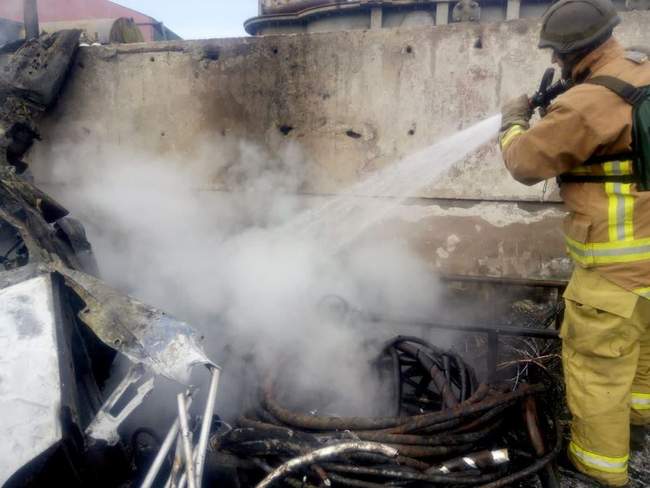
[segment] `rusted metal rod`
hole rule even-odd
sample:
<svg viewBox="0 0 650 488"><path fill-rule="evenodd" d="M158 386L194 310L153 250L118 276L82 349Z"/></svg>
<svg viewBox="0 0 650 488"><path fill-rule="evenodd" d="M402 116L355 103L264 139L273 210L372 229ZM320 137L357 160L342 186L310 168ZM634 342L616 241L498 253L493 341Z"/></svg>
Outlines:
<svg viewBox="0 0 650 488"><path fill-rule="evenodd" d="M406 343L401 343L396 347L400 350L409 354L418 359L421 365L427 369L446 406L450 408L458 405L458 399L454 396L449 384L446 379L444 373L437 366L431 357L427 355L419 347Z"/></svg>
<svg viewBox="0 0 650 488"><path fill-rule="evenodd" d="M510 475L488 484L482 485L478 488L504 488L513 484L514 483L534 475L543 469L556 458L561 451L563 443L562 432L559 422L556 422L556 442L552 451L544 456L543 458L539 459L529 466L516 473Z"/></svg>
<svg viewBox="0 0 650 488"><path fill-rule="evenodd" d="M542 432L540 428L537 402L534 397L527 397L522 404L523 412L529 438L538 458L542 458L546 455L547 451ZM556 475L551 465L547 464L539 473L540 479L544 488L559 488L559 483Z"/></svg>
<svg viewBox="0 0 650 488"><path fill-rule="evenodd" d="M400 468L388 467L373 467L355 466L339 464L326 464L325 467L331 471L336 472L359 475L376 476L394 480L411 481L420 481L438 484L455 484L471 486L476 486L477 484L489 482L496 479L501 475L497 472L477 475L428 473L426 474Z"/></svg>
<svg viewBox="0 0 650 488"><path fill-rule="evenodd" d="M480 413L517 399L543 391L543 386L537 385L523 385L518 391L503 394L496 398L492 398L473 404L462 404L452 409L410 417L377 417L373 418L361 417L317 417L293 412L279 405L272 396L268 388L264 395L265 405L274 416L286 423L309 430L369 430L384 429L388 433L402 434L425 428L438 423L461 417L465 417Z"/></svg>
<svg viewBox="0 0 650 488"><path fill-rule="evenodd" d="M492 333L505 336L521 337L554 340L560 340L559 331L552 329L546 329L526 327L503 326L499 325L489 326L453 324L447 324L404 319L375 316L374 321L389 325L404 326L409 326L453 331L463 333L475 333L488 334Z"/></svg>

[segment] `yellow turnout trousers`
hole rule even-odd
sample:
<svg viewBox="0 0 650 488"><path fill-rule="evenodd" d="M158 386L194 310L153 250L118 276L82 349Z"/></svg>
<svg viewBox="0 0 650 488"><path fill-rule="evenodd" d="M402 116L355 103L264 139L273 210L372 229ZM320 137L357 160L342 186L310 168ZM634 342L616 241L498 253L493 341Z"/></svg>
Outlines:
<svg viewBox="0 0 650 488"><path fill-rule="evenodd" d="M573 416L569 457L580 471L610 486L622 486L628 482L627 470L629 454L630 424L650 425L650 300L638 296L602 278L597 272L577 267L565 294L566 310L561 332L563 343L562 353L568 405Z"/></svg>

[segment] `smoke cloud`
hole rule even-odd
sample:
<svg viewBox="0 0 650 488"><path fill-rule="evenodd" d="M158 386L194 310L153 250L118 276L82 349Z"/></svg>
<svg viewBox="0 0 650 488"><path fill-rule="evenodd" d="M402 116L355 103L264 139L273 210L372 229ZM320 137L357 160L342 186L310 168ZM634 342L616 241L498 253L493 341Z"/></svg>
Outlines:
<svg viewBox="0 0 650 488"><path fill-rule="evenodd" d="M131 147L112 147L97 141L79 142L59 136L56 144L36 153L34 170L37 181L72 211L85 225L105 281L196 326L205 337L204 345L210 357L224 366L224 389L220 397L220 410L234 414L243 407L242 390L252 391L250 379L258 372L274 370L292 387L288 399L305 408L321 407L336 414L374 414L382 406L382 389L376 382L372 363L380 343L396 331L374 328L354 318L352 309L397 316L430 317L436 311L437 281L403 241L370 241L344 246L335 234L305 232L300 223L310 208L323 206L321 199L296 197L308 185L309 161L297 146L289 144L278 155L250 142L223 139L206 144L192 160L148 154Z"/></svg>

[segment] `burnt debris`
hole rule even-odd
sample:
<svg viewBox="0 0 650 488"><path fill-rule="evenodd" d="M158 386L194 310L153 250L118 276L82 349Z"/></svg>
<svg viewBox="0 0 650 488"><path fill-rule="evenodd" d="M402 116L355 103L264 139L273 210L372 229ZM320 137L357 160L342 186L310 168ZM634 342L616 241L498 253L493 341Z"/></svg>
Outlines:
<svg viewBox="0 0 650 488"><path fill-rule="evenodd" d="M479 384L476 373L456 352L442 350L415 337L397 337L384 348L377 363L378 368L385 373L384 384L393 384L394 417L351 417L325 416L291 410L281 405L276 396L279 378L269 377L260 395L261 403L239 420L235 428L212 438L217 460L222 456L237 467L235 485L264 487L281 480L289 486L350 486L371 487L400 484L419 486L481 486L493 488L507 486L535 475L547 476L546 468L559 452L562 442L557 421L538 407L537 399L544 390L544 386L532 384ZM395 451L376 452L368 449L368 445ZM357 444L354 448L336 450L350 443ZM324 451L329 455L321 458L317 454Z"/></svg>
<svg viewBox="0 0 650 488"><path fill-rule="evenodd" d="M37 127L40 116L55 103L78 49L80 32L72 30L43 35L22 44L8 60L3 60L0 75L0 322L3 327L0 344L6 352L0 358L0 381L6 396L0 404L0 434L5 441L0 449L0 483L4 486L117 486L134 481L133 460L143 453L120 436L119 427L152 390L157 376L165 376L184 386L194 365L202 365L217 371L202 351L190 326L106 286L98 277L98 268L83 227L62 205L35 186L23 157L39 137ZM108 386L107 380L118 355L132 364L115 389ZM196 449L197 456L204 458L209 428ZM215 396L217 383L212 384Z"/></svg>

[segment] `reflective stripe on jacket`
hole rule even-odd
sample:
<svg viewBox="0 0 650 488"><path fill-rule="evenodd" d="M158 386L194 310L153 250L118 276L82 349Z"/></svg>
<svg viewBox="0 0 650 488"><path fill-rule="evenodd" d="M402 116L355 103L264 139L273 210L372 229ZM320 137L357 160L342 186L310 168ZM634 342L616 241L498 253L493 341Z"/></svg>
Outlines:
<svg viewBox="0 0 650 488"><path fill-rule="evenodd" d="M597 177L595 182L584 183L568 182L561 184L561 195L570 213L565 222L564 229L569 254L576 263L584 267L596 267L604 277L628 290L650 299L650 192L637 192L634 184L625 180L633 175L632 162L617 156L630 153L632 149L632 108L616 94L601 86L581 83L560 96L550 108L547 115L529 130L516 125L501 136L502 151L507 168L516 180L529 185L564 174ZM574 77L587 79L605 75L617 77L636 86L650 85L650 62L640 64L627 58L624 50L615 39L611 39L584 58L574 70ZM618 181L603 181L605 176L619 176ZM601 164L583 164L596 157Z"/></svg>

